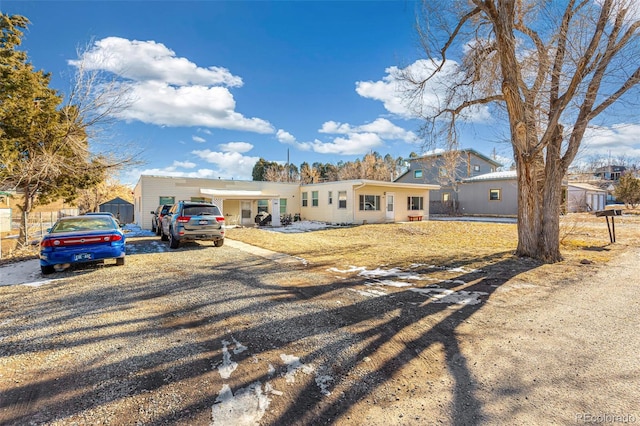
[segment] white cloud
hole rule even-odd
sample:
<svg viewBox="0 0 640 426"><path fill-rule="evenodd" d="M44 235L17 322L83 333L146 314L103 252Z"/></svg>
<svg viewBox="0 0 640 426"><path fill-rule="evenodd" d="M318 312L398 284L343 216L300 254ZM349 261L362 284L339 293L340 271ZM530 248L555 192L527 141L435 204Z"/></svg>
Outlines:
<svg viewBox="0 0 640 426"><path fill-rule="evenodd" d="M235 111L235 100L227 88L216 86L212 87L194 86L174 87L161 82L146 82L133 84L130 89L131 96L134 100L131 106L120 113L118 117L128 121L135 120L151 124L171 126L202 126L235 130L249 131L259 133L273 133L273 127L267 121L257 118L247 118Z"/></svg>
<svg viewBox="0 0 640 426"><path fill-rule="evenodd" d="M377 134L371 133L353 133L344 138L342 137L335 138L333 142L323 142L317 140L311 143L310 143L314 152L325 154L358 155L367 153L373 149L383 145L383 141Z"/></svg>
<svg viewBox="0 0 640 426"><path fill-rule="evenodd" d="M192 136L192 140L199 143L203 143L206 142L206 139L202 138L203 137L195 136L196 135Z"/></svg>
<svg viewBox="0 0 640 426"><path fill-rule="evenodd" d="M454 82L460 79L457 62L448 60L439 72L427 82L421 98L417 99L412 97L412 87L405 81L398 77L402 74L412 75L414 79L422 79L431 74L436 68L438 64L428 60L418 60L403 69L393 66L386 69L386 74L380 81L356 81L356 91L361 97L377 100L383 102L385 109L391 113L407 119L417 118L424 116L432 115L444 105L447 94L447 88ZM465 119L469 121L485 121L490 117L487 106L482 106L466 112Z"/></svg>
<svg viewBox="0 0 640 426"><path fill-rule="evenodd" d="M607 127L591 127L586 130L583 141L582 146L586 154L618 157L624 156L634 158L640 158L640 128L640 124L632 124L620 123Z"/></svg>
<svg viewBox="0 0 640 426"><path fill-rule="evenodd" d="M211 66L206 68L200 67L185 58L179 57L171 50L162 44L151 41L128 40L116 37L109 37L98 41L77 60L72 60L68 63L77 67L82 66L87 70L98 70L112 73L123 79L121 83L132 101L131 105L119 114L118 118L129 121L135 120L161 126L197 126L264 133L274 133L274 128L268 121L258 118L248 118L236 111L236 103L228 87L241 87L243 83L240 77L232 75L226 68Z"/></svg>
<svg viewBox="0 0 640 426"><path fill-rule="evenodd" d="M190 169L196 167L196 164L192 162L188 161L174 161L172 166L174 169L179 167L184 168Z"/></svg>
<svg viewBox="0 0 640 426"><path fill-rule="evenodd" d="M240 179L251 179L253 168L260 157L245 156L238 152L219 152L208 150L194 150L191 153L208 162L216 165L217 175L223 178L229 178L234 177Z"/></svg>
<svg viewBox="0 0 640 426"><path fill-rule="evenodd" d="M159 42L131 40L117 37L108 37L95 42L92 48L84 52L78 60L70 60L69 64L77 66L81 63L89 70L104 70L134 81L160 81L175 85L223 85L235 87L243 86L242 78L233 75L225 68L212 66L207 68L200 67L185 58L176 57L176 53Z"/></svg>
<svg viewBox="0 0 640 426"><path fill-rule="evenodd" d="M293 144L297 141L296 140L294 136L288 132L284 131L283 129L279 129L276 134L277 139L282 143Z"/></svg>
<svg viewBox="0 0 640 426"><path fill-rule="evenodd" d="M417 137L414 133L397 126L390 121L384 118L379 118L372 122L359 126L352 126L346 123L340 123L332 121L325 122L319 131L320 133L337 134L370 133L376 134L381 138L387 140L402 140L410 143L416 141Z"/></svg>
<svg viewBox="0 0 640 426"><path fill-rule="evenodd" d="M231 152L244 153L249 151L255 147L251 144L246 142L232 142L218 145L221 150L225 152Z"/></svg>

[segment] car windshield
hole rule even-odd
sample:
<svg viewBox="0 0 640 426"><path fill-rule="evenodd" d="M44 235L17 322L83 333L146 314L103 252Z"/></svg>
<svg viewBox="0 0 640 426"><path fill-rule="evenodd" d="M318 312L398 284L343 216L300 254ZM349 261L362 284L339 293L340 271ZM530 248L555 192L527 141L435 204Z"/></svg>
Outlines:
<svg viewBox="0 0 640 426"><path fill-rule="evenodd" d="M84 218L64 219L57 222L51 230L51 233L57 233L78 231L101 230L111 230L115 228L112 219L108 216L94 215L89 217Z"/></svg>
<svg viewBox="0 0 640 426"><path fill-rule="evenodd" d="M220 211L216 206L200 205L195 205L191 206L185 206L183 210L183 215L186 216L213 215L220 215Z"/></svg>
<svg viewBox="0 0 640 426"><path fill-rule="evenodd" d="M166 213L170 210L171 206L166 206L161 209L161 214L163 215L168 214Z"/></svg>

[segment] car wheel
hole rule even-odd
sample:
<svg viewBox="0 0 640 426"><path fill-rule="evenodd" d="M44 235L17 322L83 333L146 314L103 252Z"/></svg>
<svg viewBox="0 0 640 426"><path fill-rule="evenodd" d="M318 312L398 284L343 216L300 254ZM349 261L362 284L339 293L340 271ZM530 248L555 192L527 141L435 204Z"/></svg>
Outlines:
<svg viewBox="0 0 640 426"><path fill-rule="evenodd" d="M224 239L217 239L219 240L215 240L214 243L215 247L219 247L223 246L224 242Z"/></svg>
<svg viewBox="0 0 640 426"><path fill-rule="evenodd" d="M169 240L168 236L164 234L163 230L160 227L159 229L159 234L161 238L161 241L167 241Z"/></svg>
<svg viewBox="0 0 640 426"><path fill-rule="evenodd" d="M169 244L170 248L175 249L177 249L179 246L179 240L176 240L174 237L172 232L170 230L169 237Z"/></svg>
<svg viewBox="0 0 640 426"><path fill-rule="evenodd" d="M161 225L157 226L156 227L156 231L155 231L157 236L161 236L162 234L162 229Z"/></svg>
<svg viewBox="0 0 640 426"><path fill-rule="evenodd" d="M125 259L124 257L122 258L117 258L116 261L116 265L119 266L123 266L125 263Z"/></svg>
<svg viewBox="0 0 640 426"><path fill-rule="evenodd" d="M53 273L55 270L53 266L52 265L48 265L46 266L41 266L41 271L43 275L45 275Z"/></svg>
<svg viewBox="0 0 640 426"><path fill-rule="evenodd" d="M156 228L155 223L152 223L152 228L151 230L152 232L157 234L157 226Z"/></svg>

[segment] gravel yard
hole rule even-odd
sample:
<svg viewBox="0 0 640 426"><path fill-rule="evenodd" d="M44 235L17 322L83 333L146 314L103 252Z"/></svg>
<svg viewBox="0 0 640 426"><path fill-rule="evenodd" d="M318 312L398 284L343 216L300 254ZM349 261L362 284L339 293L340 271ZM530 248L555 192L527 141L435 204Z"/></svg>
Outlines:
<svg viewBox="0 0 640 426"><path fill-rule="evenodd" d="M87 424L276 425L342 424L346 425L499 424L580 424L598 416L623 416L640 422L640 368L638 364L640 303L637 288L640 251L635 247L624 248L609 265L582 265L562 281L530 282L526 273L539 267L530 261L507 259L480 269L419 264L406 268L315 268L304 259L278 255L230 241L219 249L207 244L191 244L170 253L156 238L131 238L126 266L85 267L53 274L54 279L38 286L16 285L0 287L0 424Z"/></svg>

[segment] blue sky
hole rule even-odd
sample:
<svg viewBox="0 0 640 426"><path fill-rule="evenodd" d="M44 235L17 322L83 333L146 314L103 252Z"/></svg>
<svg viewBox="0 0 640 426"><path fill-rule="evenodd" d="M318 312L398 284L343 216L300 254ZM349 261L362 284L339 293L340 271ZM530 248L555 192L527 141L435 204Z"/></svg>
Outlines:
<svg viewBox="0 0 640 426"><path fill-rule="evenodd" d="M0 1L0 8L4 13L25 15L32 22L21 45L36 68L52 73L52 87L68 93L70 73L79 48L89 46L88 59L109 57L99 65L130 82L135 101L110 130L108 141L113 150L141 151L145 163L122 173L121 181L135 184L140 174L249 179L257 158L285 162L289 150L291 163L352 161L371 151L405 157L424 150L417 133L421 121L414 119L403 104L392 75L394 69L418 65L421 54L415 28L415 3L410 1L122 1ZM590 154L640 156L639 126L626 118L619 123L610 120L591 141ZM489 114L463 132L460 145L490 155L494 148L507 163L512 153L499 124Z"/></svg>

